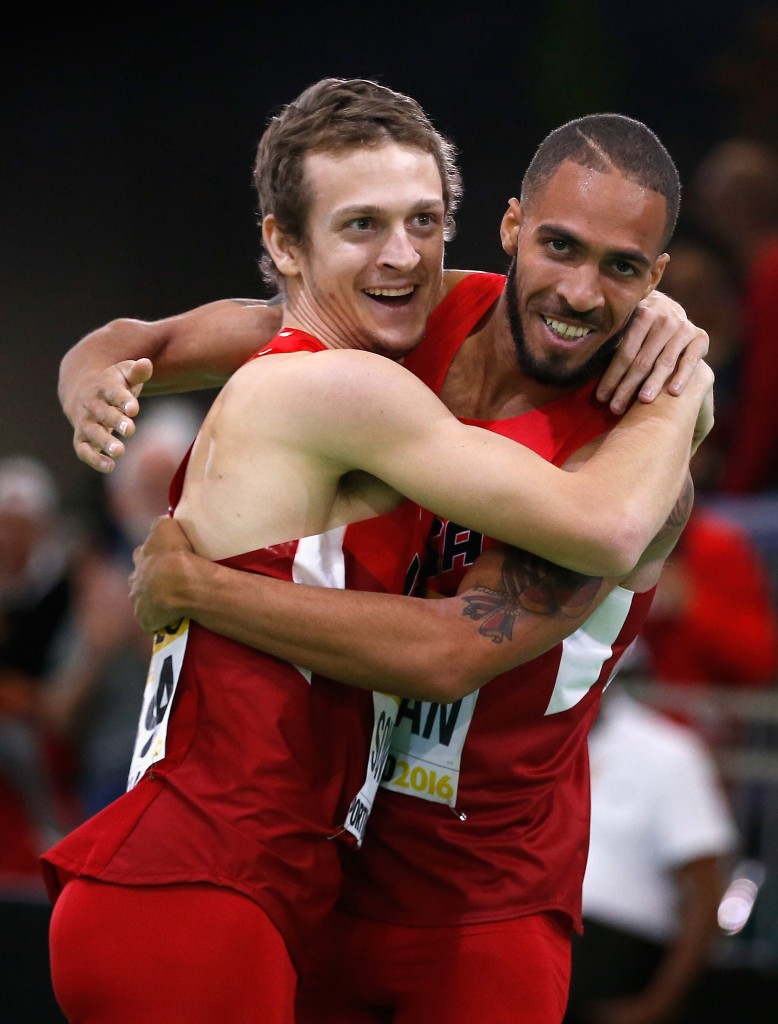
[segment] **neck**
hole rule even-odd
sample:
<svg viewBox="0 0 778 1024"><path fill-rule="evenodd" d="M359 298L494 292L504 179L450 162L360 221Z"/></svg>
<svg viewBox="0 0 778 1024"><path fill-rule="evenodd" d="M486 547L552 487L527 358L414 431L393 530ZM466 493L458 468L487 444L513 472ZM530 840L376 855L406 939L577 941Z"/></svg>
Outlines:
<svg viewBox="0 0 778 1024"><path fill-rule="evenodd" d="M570 389L540 384L529 377L520 369L508 322L504 292L495 305L461 346L451 364L442 389L441 398L451 411L460 418L480 420L500 420L524 414L566 393Z"/></svg>

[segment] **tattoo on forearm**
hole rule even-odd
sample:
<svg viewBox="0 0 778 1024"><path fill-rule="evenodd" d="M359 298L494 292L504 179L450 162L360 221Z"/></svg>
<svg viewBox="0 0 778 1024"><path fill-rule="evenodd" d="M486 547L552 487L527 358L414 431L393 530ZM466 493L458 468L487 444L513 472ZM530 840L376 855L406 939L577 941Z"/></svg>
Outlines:
<svg viewBox="0 0 778 1024"><path fill-rule="evenodd" d="M685 484L668 518L652 543L663 541L667 536L678 534L685 526L691 514L694 501L694 487L691 475L687 475Z"/></svg>
<svg viewBox="0 0 778 1024"><path fill-rule="evenodd" d="M481 623L478 631L496 643L512 638L514 625L521 615L529 613L549 616L556 615L568 618L583 618L599 590L603 578L585 576L554 564L531 553L513 549L507 555L502 566L500 590L478 585L472 589L477 595L462 594L464 606L463 615Z"/></svg>

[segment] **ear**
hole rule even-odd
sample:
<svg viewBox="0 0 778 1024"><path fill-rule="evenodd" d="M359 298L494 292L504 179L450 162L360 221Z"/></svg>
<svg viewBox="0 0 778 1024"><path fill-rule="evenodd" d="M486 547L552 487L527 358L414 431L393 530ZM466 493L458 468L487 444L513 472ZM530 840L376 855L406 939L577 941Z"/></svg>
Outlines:
<svg viewBox="0 0 778 1024"><path fill-rule="evenodd" d="M262 220L262 235L264 244L279 273L286 277L295 277L301 274L300 260L301 246L292 241L279 225L274 215L268 214Z"/></svg>
<svg viewBox="0 0 778 1024"><path fill-rule="evenodd" d="M518 246L518 236L522 215L521 204L517 198L511 198L508 203L508 208L501 222L500 231L501 240L503 248L508 255L512 256L516 253Z"/></svg>
<svg viewBox="0 0 778 1024"><path fill-rule="evenodd" d="M643 297L644 298L652 291L657 288L662 277L666 266L670 259L669 253L662 253L657 258L652 265L650 273L650 283Z"/></svg>

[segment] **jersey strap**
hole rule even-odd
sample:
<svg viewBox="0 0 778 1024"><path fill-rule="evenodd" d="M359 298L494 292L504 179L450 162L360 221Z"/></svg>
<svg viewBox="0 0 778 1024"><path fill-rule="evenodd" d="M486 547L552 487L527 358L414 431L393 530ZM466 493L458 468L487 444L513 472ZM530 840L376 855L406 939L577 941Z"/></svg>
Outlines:
<svg viewBox="0 0 778 1024"><path fill-rule="evenodd" d="M498 299L505 285L505 276L478 272L470 274L459 282L437 306L428 319L424 337L421 343L404 361L404 365L438 395L448 368L457 350L483 317Z"/></svg>

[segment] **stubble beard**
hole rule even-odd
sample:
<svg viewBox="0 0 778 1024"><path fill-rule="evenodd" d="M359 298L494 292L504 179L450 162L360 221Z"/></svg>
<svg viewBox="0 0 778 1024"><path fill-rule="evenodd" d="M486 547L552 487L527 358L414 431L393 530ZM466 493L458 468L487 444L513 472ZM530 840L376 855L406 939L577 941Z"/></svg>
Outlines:
<svg viewBox="0 0 778 1024"><path fill-rule="evenodd" d="M517 259L514 255L507 275L506 296L507 316L518 364L522 373L537 383L569 390L576 389L599 377L609 363L632 319L633 313L623 328L606 341L581 365L572 369L566 369L566 357L564 353L551 353L545 356L535 356L527 348L519 306L519 283Z"/></svg>

